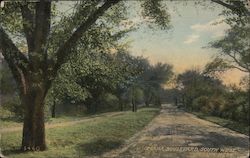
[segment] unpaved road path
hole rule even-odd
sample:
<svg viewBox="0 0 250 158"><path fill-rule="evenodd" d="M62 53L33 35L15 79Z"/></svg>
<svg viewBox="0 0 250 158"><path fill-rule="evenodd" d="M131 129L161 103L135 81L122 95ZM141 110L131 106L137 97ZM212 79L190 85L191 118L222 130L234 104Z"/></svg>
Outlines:
<svg viewBox="0 0 250 158"><path fill-rule="evenodd" d="M108 112L108 113L93 115L94 116L80 118L76 120L70 121L61 122L57 123L45 123L45 128L47 129L59 127L63 127L77 124L85 122L92 120L93 121L94 119L98 119L102 117L110 117L123 114L125 112ZM22 125L15 127L11 127L7 128L1 127L0 132L0 134L12 132L21 131L22 129Z"/></svg>
<svg viewBox="0 0 250 158"><path fill-rule="evenodd" d="M122 148L106 153L103 157L140 158L246 158L249 154L249 137L218 125L198 118L194 115L185 112L180 110L175 107L168 104L164 104L160 114L142 131L129 140Z"/></svg>

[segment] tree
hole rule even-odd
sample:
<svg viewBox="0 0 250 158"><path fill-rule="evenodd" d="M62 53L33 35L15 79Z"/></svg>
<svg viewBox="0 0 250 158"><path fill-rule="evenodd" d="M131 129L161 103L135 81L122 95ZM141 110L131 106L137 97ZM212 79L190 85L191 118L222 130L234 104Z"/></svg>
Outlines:
<svg viewBox="0 0 250 158"><path fill-rule="evenodd" d="M0 51L8 63L19 89L22 107L25 106L22 145L21 150L32 150L37 149L42 150L46 150L44 119L44 101L48 91L61 66L66 62L80 39L91 27L107 10L120 1L121 0L93 1L84 1L80 3L79 12L75 13L72 19L81 19L80 23L73 23L74 27L69 30L62 42L56 48L53 56L50 55L52 48L49 48L49 43L53 41L55 32L52 29L53 2L42 0L36 3L28 2L13 2L8 4L1 11L0 42ZM152 17L159 26L166 27L169 20L168 14L163 10L161 8L160 1L148 1L143 2L145 10L144 15ZM25 37L26 53L23 52L10 37L19 37L13 34L17 33L24 39Z"/></svg>
<svg viewBox="0 0 250 158"><path fill-rule="evenodd" d="M139 89L138 83L138 79L142 73L143 73L144 69L142 65L146 60L147 64L148 62L145 58L138 56L140 57L135 57L129 54L130 53L123 50L120 50L115 56L116 66L117 64L116 71L117 73L118 71L118 76L120 76L120 80L116 87L115 93L119 100L120 108L122 112L125 101L126 103L131 102L132 104L132 111L136 112L136 104L139 95L138 94L138 87Z"/></svg>
<svg viewBox="0 0 250 158"><path fill-rule="evenodd" d="M244 24L239 25L237 24L233 24L233 25L227 33L226 36L221 39L211 43L211 46L214 48L219 49L221 53L220 56L215 59L213 63L218 63L215 67L224 69L227 68L235 68L241 71L250 73L250 42L249 44L250 39L249 34L250 28L249 23L250 25L250 18L248 17L243 18L245 19L240 19L245 21ZM219 61L220 59L220 63L215 61Z"/></svg>
<svg viewBox="0 0 250 158"><path fill-rule="evenodd" d="M147 60L142 64L141 68L142 66L144 69L143 73L140 75L138 81L142 88L144 93L144 97L145 105L148 106L152 100L157 98L158 97L159 97L158 91L160 90L161 86L165 84L170 80L173 75L172 66L168 64L158 63L154 65L150 65Z"/></svg>
<svg viewBox="0 0 250 158"><path fill-rule="evenodd" d="M8 63L19 89L22 107L25 107L22 145L22 150L38 148L41 150L46 150L44 120L44 101L53 81L62 65L67 62L68 58L73 54L72 51L79 42L81 38L104 13L110 8L121 1L119 0L107 0L81 1L81 3L77 3L76 11L72 17L72 27L65 26L61 28L54 25L55 20L54 16L54 2L44 0L40 0L38 3L26 2L9 2L1 11L0 42L0 51ZM148 17L153 20L153 23L162 28L169 28L169 15L163 8L160 0L146 0L141 2L144 9L142 11L144 17ZM57 40L57 45L53 45L53 49L49 44L59 37L62 40ZM21 41L22 49L17 45L17 41ZM52 30L55 28L60 28L59 30ZM65 34L59 34L63 32Z"/></svg>
<svg viewBox="0 0 250 158"><path fill-rule="evenodd" d="M195 99L199 97L204 95L205 96L211 97L212 96L217 96L217 97L221 95L223 91L224 87L221 81L212 77L207 76L199 70L195 69L191 70L188 70L181 74L177 77L177 86L181 87L181 91L183 96L184 104L184 106L189 107L187 108L192 109L192 104Z"/></svg>

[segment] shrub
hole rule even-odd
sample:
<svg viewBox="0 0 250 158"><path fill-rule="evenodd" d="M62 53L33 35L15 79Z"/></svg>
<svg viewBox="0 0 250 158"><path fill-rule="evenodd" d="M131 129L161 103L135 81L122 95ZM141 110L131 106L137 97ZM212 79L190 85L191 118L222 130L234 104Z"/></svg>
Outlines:
<svg viewBox="0 0 250 158"><path fill-rule="evenodd" d="M23 107L21 107L21 103L19 98L18 96L14 96L11 98L9 98L5 100L6 101L2 103L2 105L3 109L4 109L13 113L15 117L20 118L20 119L23 118L23 112L24 114Z"/></svg>
<svg viewBox="0 0 250 158"><path fill-rule="evenodd" d="M203 112L207 113L207 109L203 107L208 107L209 103L209 97L205 96L201 96L193 100L192 107L193 110L198 111L202 109L203 109Z"/></svg>
<svg viewBox="0 0 250 158"><path fill-rule="evenodd" d="M221 116L222 114L222 110L225 104L225 102L224 98L216 96L211 98L210 99L209 104L210 110L210 114L218 116Z"/></svg>

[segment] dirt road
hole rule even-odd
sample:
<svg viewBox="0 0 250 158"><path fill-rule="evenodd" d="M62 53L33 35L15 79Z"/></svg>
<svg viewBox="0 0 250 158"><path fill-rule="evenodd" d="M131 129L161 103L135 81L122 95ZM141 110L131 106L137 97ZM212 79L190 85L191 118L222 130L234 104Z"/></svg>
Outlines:
<svg viewBox="0 0 250 158"><path fill-rule="evenodd" d="M249 156L249 137L245 135L241 134L207 121L200 119L193 115L180 110L173 106L167 104L163 106L160 114L142 131L129 140L122 148L103 155L103 157L142 158L244 158Z"/></svg>

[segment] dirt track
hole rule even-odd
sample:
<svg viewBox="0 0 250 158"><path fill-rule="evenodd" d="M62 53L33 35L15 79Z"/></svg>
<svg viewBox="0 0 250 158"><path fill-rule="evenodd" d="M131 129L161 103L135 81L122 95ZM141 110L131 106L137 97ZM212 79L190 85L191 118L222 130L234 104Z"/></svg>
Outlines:
<svg viewBox="0 0 250 158"><path fill-rule="evenodd" d="M249 137L245 135L241 134L207 121L198 118L194 115L184 112L166 103L163 107L160 114L142 131L129 140L122 148L105 154L103 157L117 157L152 158L244 158L249 156Z"/></svg>

